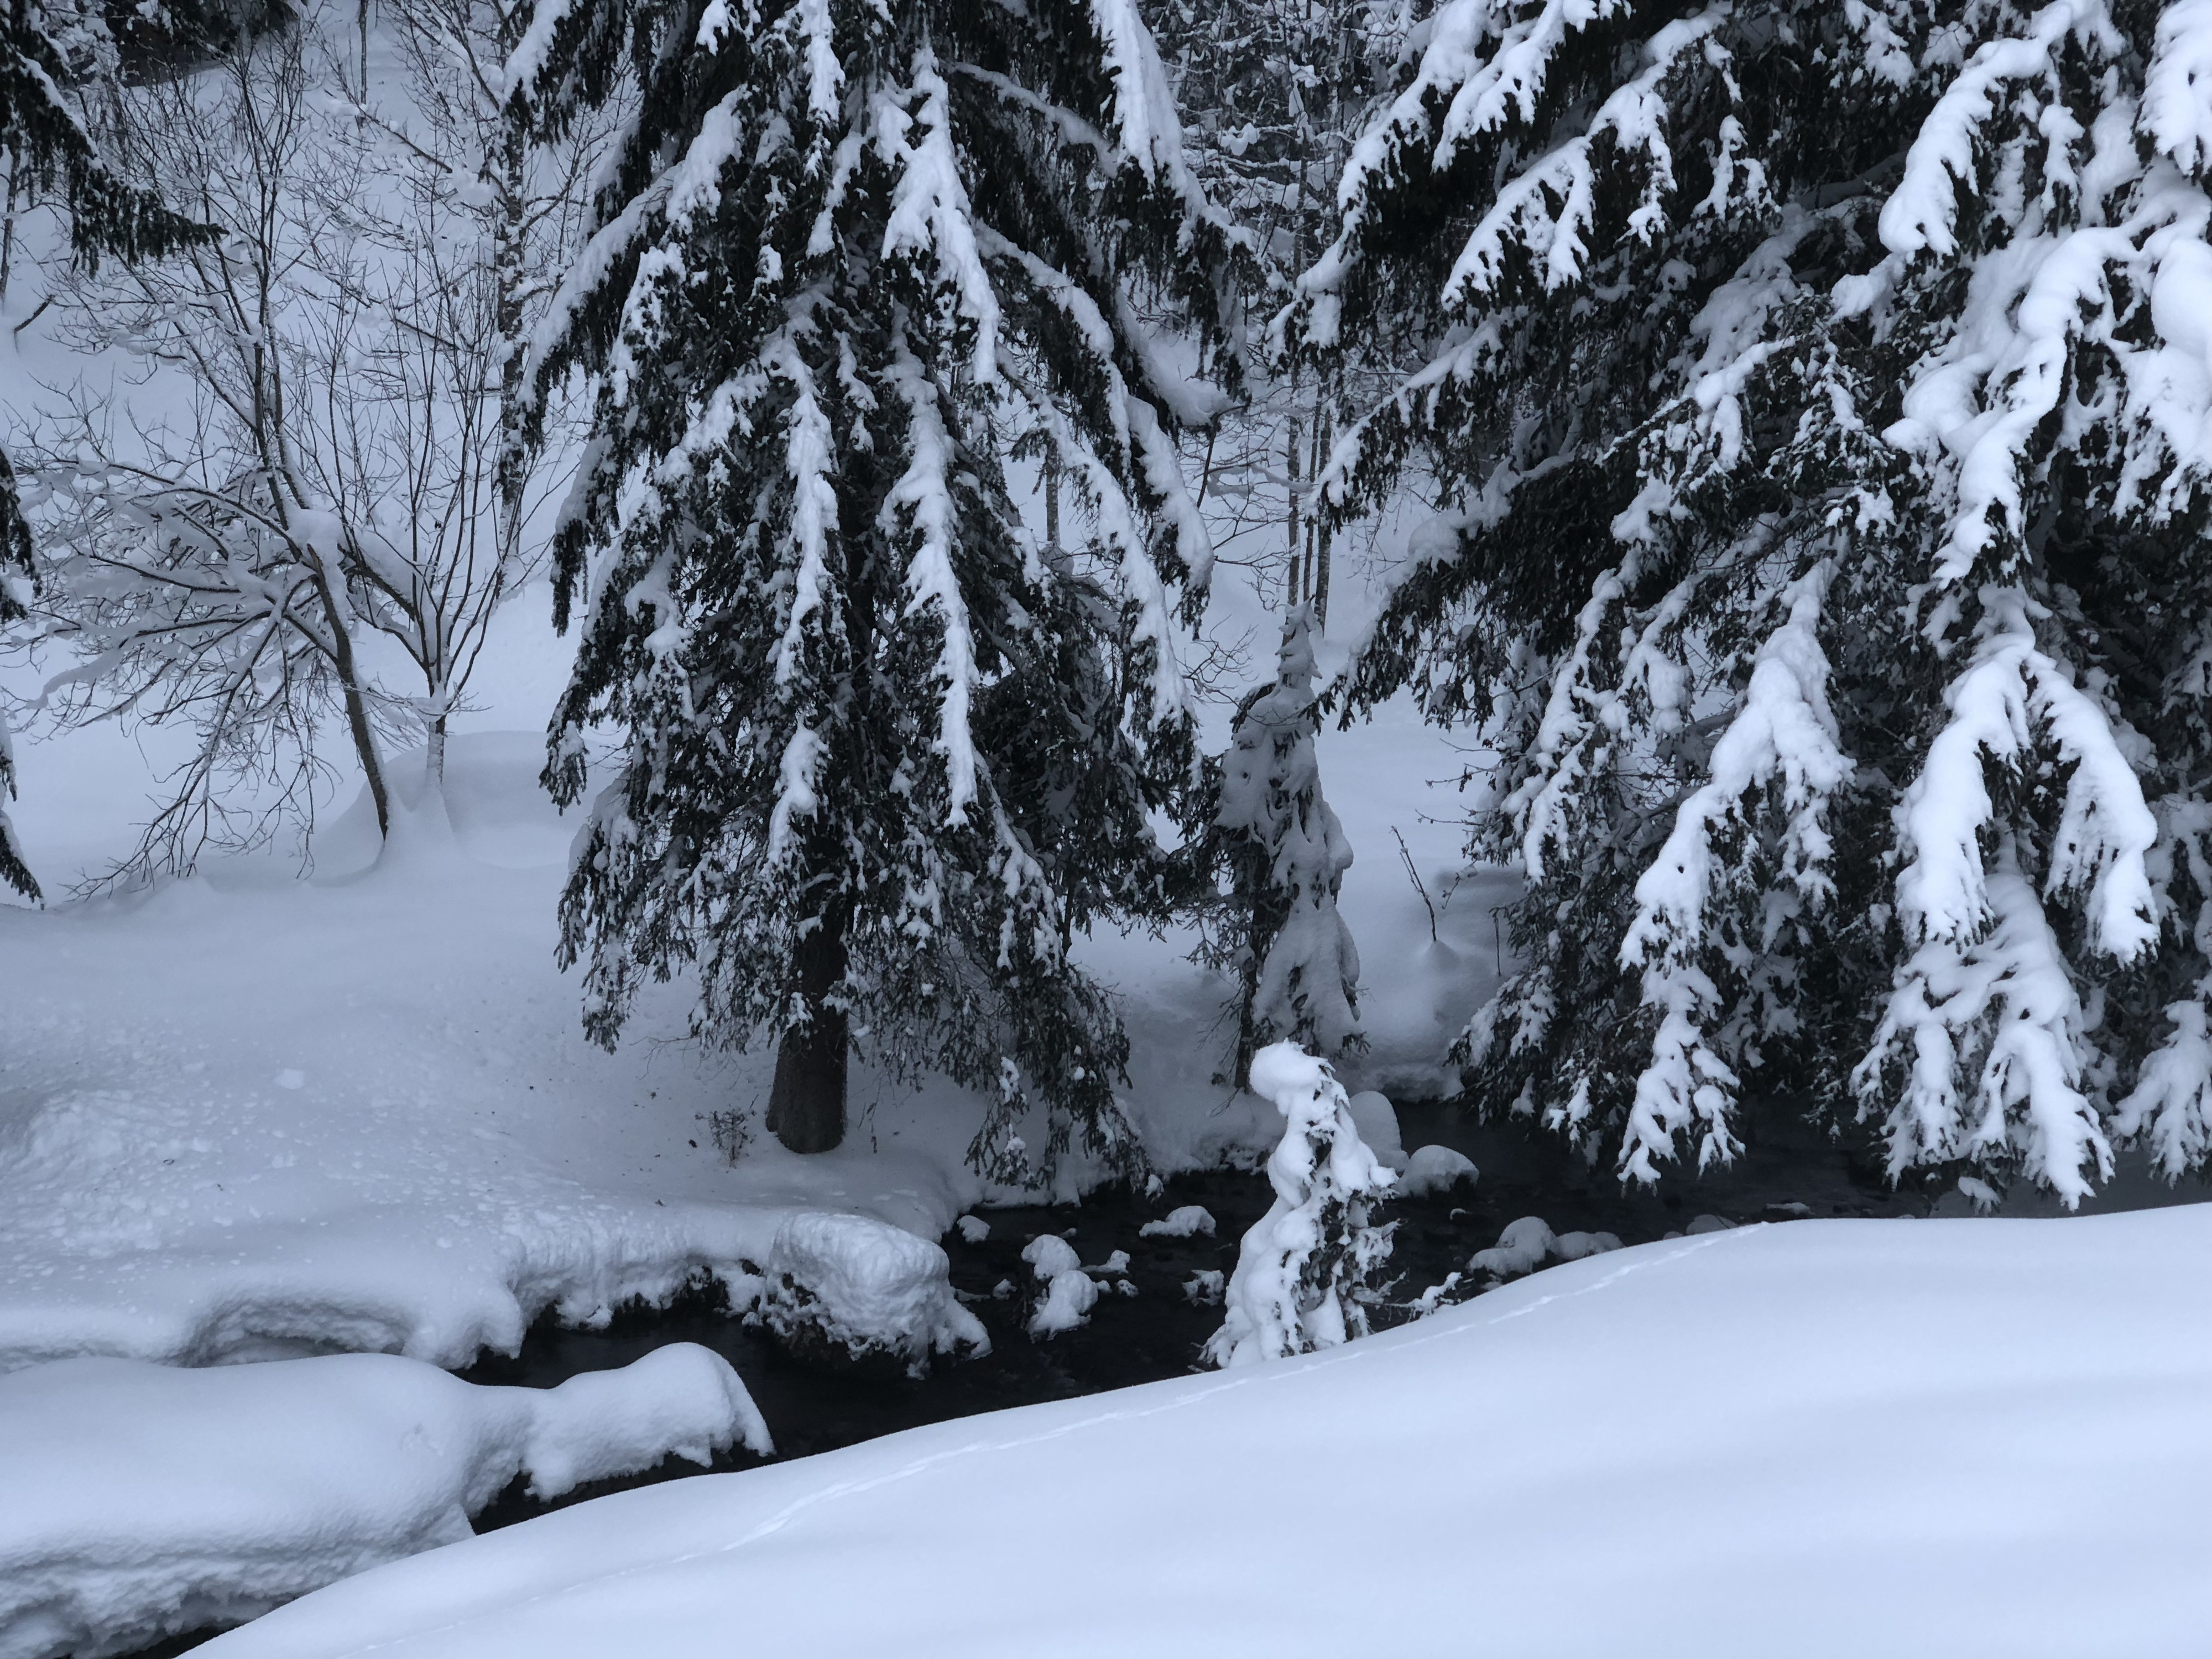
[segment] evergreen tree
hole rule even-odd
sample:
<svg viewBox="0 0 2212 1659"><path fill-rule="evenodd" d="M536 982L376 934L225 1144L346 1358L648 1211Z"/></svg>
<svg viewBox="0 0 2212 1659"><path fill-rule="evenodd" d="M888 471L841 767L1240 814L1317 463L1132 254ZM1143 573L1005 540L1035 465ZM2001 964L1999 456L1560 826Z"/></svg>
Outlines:
<svg viewBox="0 0 2212 1659"><path fill-rule="evenodd" d="M2211 1146L2212 553L2212 376L2204 367L2212 307L2212 7L2067 0L2045 6L1785 0L1700 9L1608 0L1451 0L1346 172L1343 225L1282 321L1290 343L1323 359L1351 340L1409 353L1422 365L1346 434L1322 483L1331 512L1358 511L1411 463L1430 466L1447 510L1396 587L1351 681L1355 708L1410 685L1434 719L1476 720L1503 759L1474 848L1526 872L1512 933L1521 965L1472 1024L1461 1050L1484 1105L1533 1114L1638 1181L1687 1148L1702 1167L1738 1152L1747 1099L1796 1099L1879 1128L1890 1170L2029 1176L2074 1203L2109 1169L2115 1138L2138 1137L2169 1176L2202 1165Z"/></svg>
<svg viewBox="0 0 2212 1659"><path fill-rule="evenodd" d="M1328 1065L1287 1042L1260 1050L1251 1061L1251 1087L1273 1100L1286 1121L1285 1131L1267 1168L1276 1197L1267 1213L1245 1235L1226 1292L1224 1323L1206 1344L1203 1358L1209 1365L1230 1367L1316 1351L1368 1333L1365 1299L1375 1274L1389 1254L1395 1224L1373 1223L1372 1205L1392 1190L1396 1180L1359 1139L1344 1091Z"/></svg>
<svg viewBox="0 0 2212 1659"><path fill-rule="evenodd" d="M9 156L10 240L17 190L59 191L75 254L89 266L106 254L126 259L155 257L210 234L206 228L166 209L155 197L112 171L70 93L92 76L113 71L113 53L98 14L30 0L9 0L0 9L0 149ZM36 586L32 544L12 466L0 452L0 627L21 619ZM33 899L39 894L3 811L0 809L0 882ZM0 729L0 807L15 793L15 772L6 732Z"/></svg>
<svg viewBox="0 0 2212 1659"><path fill-rule="evenodd" d="M515 118L556 132L580 110L635 95L638 114L607 176L598 232L562 295L531 374L540 389L572 364L600 371L594 442L556 534L559 620L581 610L580 657L554 726L547 782L564 804L585 791L586 732L606 720L627 734L620 767L592 805L563 904L564 957L588 958L586 1027L611 1043L641 981L696 963L702 1036L779 1044L769 1122L788 1147L817 1151L843 1134L848 1048L860 1041L895 1071L940 1068L996 1097L970 1158L1006 1179L1030 1173L1014 1123L1037 1100L1049 1109L1048 1164L1079 1126L1091 1151L1126 1163L1138 1153L1112 1093L1127 1045L1104 993L1067 961L1070 934L1097 917L1158 918L1169 900L1168 869L1146 822L1189 775L1189 723L1176 653L1178 599L1202 586L1210 556L1176 470L1176 431L1214 412L1220 394L1175 367L1139 307L1217 324L1231 241L1189 180L1155 48L1127 0L1051 0L1039 6L811 0L732 12L723 0L602 0L542 9L509 67ZM1040 550L1018 520L1006 462L1036 434L1090 521L1082 545Z"/></svg>
<svg viewBox="0 0 2212 1659"><path fill-rule="evenodd" d="M1364 1048L1358 1023L1358 953L1335 901L1353 856L1336 816L1322 794L1315 744L1318 724L1310 609L1301 606L1285 619L1275 680L1247 696L1240 707L1211 797L1209 820L1197 846L1209 873L1227 890L1210 908L1217 922L1200 951L1201 959L1237 975L1237 1036L1233 1077L1239 1087L1246 1085L1253 1055L1261 1048L1285 1039L1334 1059Z"/></svg>

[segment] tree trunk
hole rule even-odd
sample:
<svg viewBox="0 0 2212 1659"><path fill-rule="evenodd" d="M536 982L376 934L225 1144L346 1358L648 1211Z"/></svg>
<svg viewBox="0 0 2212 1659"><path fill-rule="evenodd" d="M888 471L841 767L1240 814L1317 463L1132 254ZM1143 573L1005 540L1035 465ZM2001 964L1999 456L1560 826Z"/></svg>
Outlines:
<svg viewBox="0 0 2212 1659"><path fill-rule="evenodd" d="M360 681L349 627L340 606L341 598L319 556L315 562L315 580L331 638L333 665L342 687L349 728L372 796L380 841L389 839L391 825L390 802L367 700Z"/></svg>
<svg viewBox="0 0 2212 1659"><path fill-rule="evenodd" d="M849 1021L844 1009L830 1005L826 998L842 978L847 966L846 917L842 905L827 906L817 926L800 940L793 954L797 994L805 1009L804 1019L786 1031L780 1044L766 1122L785 1148L799 1153L824 1152L840 1145L845 1133Z"/></svg>
<svg viewBox="0 0 2212 1659"><path fill-rule="evenodd" d="M442 793L445 780L447 739L447 716L441 714L429 724L425 756L425 777L428 792L433 794Z"/></svg>

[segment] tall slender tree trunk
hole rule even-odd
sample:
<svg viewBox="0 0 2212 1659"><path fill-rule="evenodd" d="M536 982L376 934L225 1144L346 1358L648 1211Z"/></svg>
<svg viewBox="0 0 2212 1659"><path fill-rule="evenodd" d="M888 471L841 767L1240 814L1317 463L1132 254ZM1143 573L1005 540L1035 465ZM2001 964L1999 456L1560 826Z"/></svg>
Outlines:
<svg viewBox="0 0 2212 1659"><path fill-rule="evenodd" d="M1330 588L1330 530L1318 508L1310 517L1310 533L1315 553L1310 583L1316 635L1325 634ZM1312 462L1307 476L1318 480L1332 447L1333 421L1324 401L1322 388L1316 386Z"/></svg>
<svg viewBox="0 0 2212 1659"><path fill-rule="evenodd" d="M829 995L845 975L848 961L846 905L840 900L824 907L817 926L800 940L793 953L794 991L803 1010L802 1020L787 1030L780 1042L766 1124L787 1149L799 1153L826 1152L840 1145L845 1134L849 1033L847 1012L829 1003Z"/></svg>
<svg viewBox="0 0 2212 1659"><path fill-rule="evenodd" d="M11 149L9 156L4 222L0 222L0 303L4 301L10 278L15 237L20 172L20 155Z"/></svg>

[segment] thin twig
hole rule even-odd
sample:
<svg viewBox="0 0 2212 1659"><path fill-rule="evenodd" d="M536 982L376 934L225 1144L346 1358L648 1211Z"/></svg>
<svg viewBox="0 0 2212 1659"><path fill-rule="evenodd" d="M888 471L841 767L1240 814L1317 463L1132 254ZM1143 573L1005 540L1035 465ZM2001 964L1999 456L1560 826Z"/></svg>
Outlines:
<svg viewBox="0 0 2212 1659"><path fill-rule="evenodd" d="M1437 910L1414 863L1401 833L1393 824L1391 831L1397 842L1401 859L1411 879L1428 911L1432 943L1439 943Z"/></svg>

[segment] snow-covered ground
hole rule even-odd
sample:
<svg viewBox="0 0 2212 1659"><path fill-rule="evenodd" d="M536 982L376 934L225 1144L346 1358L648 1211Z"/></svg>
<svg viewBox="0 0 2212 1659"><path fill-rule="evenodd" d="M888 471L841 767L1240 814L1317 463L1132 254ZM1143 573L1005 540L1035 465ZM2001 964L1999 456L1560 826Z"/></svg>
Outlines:
<svg viewBox="0 0 2212 1659"><path fill-rule="evenodd" d="M210 1623L235 1622L364 1568L471 1535L469 1520L520 1474L541 1498L680 1455L701 1463L738 1442L765 1456L773 1443L740 1379L717 1354L675 1343L620 1370L580 1376L552 1390L472 1387L422 1362L364 1353L199 1370L91 1358L30 1368L0 1380L0 1659L113 1652Z"/></svg>
<svg viewBox="0 0 2212 1659"><path fill-rule="evenodd" d="M458 1365L483 1346L511 1350L542 1307L588 1321L629 1296L659 1297L702 1268L740 1282L747 1264L775 1273L794 1243L778 1231L808 1210L845 1211L933 1240L979 1194L930 1095L887 1100L840 1153L804 1161L763 1141L733 1170L715 1149L702 1114L747 1103L766 1081L760 1069L656 1041L681 1033L680 1008L611 1057L586 1043L553 954L557 863L510 869L477 855L529 846L527 822L501 821L495 808L530 809L535 763L521 738L463 740L454 800L459 845L439 846L423 824L403 857L358 878L245 869L168 885L147 896L0 915L0 1368L90 1352L190 1364L336 1349L389 1350ZM845 1241L886 1275L854 1316L903 1323L871 1336L923 1338L954 1316L939 1255L933 1274L856 1223Z"/></svg>
<svg viewBox="0 0 2212 1659"><path fill-rule="evenodd" d="M448 827L424 816L373 869L357 811L325 830L310 880L277 860L240 861L140 896L0 915L0 1369L86 1352L188 1363L347 1349L388 1350L459 1365L482 1346L511 1350L540 1309L588 1321L630 1296L660 1297L701 1269L752 1289L746 1263L775 1277L809 1249L778 1231L811 1209L848 1212L932 1240L986 1192L960 1162L982 1103L943 1082L912 1088L858 1072L852 1136L837 1153L802 1159L757 1133L734 1168L714 1145L709 1114L758 1112L771 1057L710 1054L684 1040L683 987L669 987L611 1056L583 1039L574 981L555 967L555 908L568 836L538 787L538 740L520 732L459 735L449 757ZM1263 1152L1279 1128L1273 1109L1211 1082L1220 1045L1205 1034L1221 987L1178 959L1173 942L1109 939L1093 953L1123 993L1138 1047L1128 1101L1158 1161L1170 1168ZM857 1228L847 1240L882 1282L859 1293L854 1316L876 1340L945 1344L961 1334L941 1269ZM42 761L100 752L96 735L25 750L25 842L55 861L114 777L96 765L76 783ZM1377 995L1378 1059L1413 1068L1446 1041L1427 985L1418 1019L1394 1027L1399 998ZM1401 870L1370 883L1378 936L1421 904ZM1377 975L1412 976L1403 953L1374 951ZM1443 1017L1463 1019L1471 984Z"/></svg>
<svg viewBox="0 0 2212 1659"><path fill-rule="evenodd" d="M2203 1654L2212 1601L2212 1206L2058 1221L1829 1221L1720 1231L1565 1265L1414 1326L1312 1357L930 1427L799 1462L625 1492L364 1574L216 1641L208 1659L407 1659L772 1653L782 1659L1196 1656L1646 1655L2136 1659Z"/></svg>

